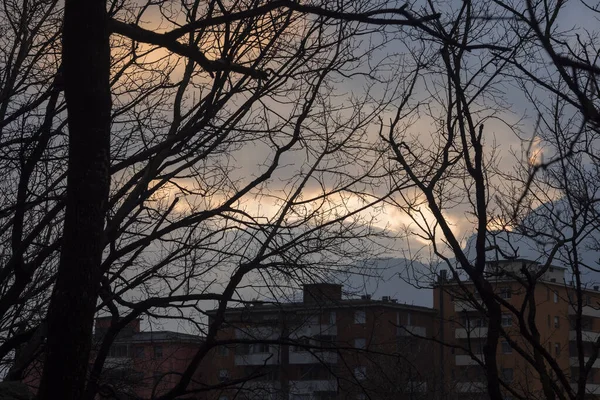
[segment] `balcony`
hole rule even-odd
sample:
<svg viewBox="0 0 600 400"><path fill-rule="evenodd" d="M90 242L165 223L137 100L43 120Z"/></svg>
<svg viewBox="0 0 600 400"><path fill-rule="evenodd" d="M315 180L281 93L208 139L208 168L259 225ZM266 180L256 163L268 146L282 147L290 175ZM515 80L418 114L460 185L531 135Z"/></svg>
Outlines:
<svg viewBox="0 0 600 400"><path fill-rule="evenodd" d="M311 337L319 335L337 336L337 325L321 324L317 324L315 325L306 325L296 328L290 336L294 338L305 337Z"/></svg>
<svg viewBox="0 0 600 400"><path fill-rule="evenodd" d="M469 355L456 355L455 358L455 365L458 366L466 366L481 365ZM485 358L482 354L476 354L477 359L482 360Z"/></svg>
<svg viewBox="0 0 600 400"><path fill-rule="evenodd" d="M405 392L410 393L425 393L427 390L427 382L412 381L408 381L407 384Z"/></svg>
<svg viewBox="0 0 600 400"><path fill-rule="evenodd" d="M304 381L289 381L290 390L290 394L312 394L315 392L333 392L337 391L337 380L306 380Z"/></svg>
<svg viewBox="0 0 600 400"><path fill-rule="evenodd" d="M109 368L114 369L116 369L129 368L133 366L133 359L130 357L107 357L104 364L104 368L109 369Z"/></svg>
<svg viewBox="0 0 600 400"><path fill-rule="evenodd" d="M458 301L458 300L454 302L454 311L458 313L463 312L469 312L478 311L474 306L474 305L467 301Z"/></svg>
<svg viewBox="0 0 600 400"><path fill-rule="evenodd" d="M294 352L296 351L290 351L289 356L289 364L319 364L323 363L328 364L333 364L337 363L338 359L338 355L334 352L326 351L321 352L317 351L310 352L304 351Z"/></svg>
<svg viewBox="0 0 600 400"><path fill-rule="evenodd" d="M279 359L278 354L274 353L253 353L255 354L239 355L235 355L235 365L243 366L256 365L275 365L279 364Z"/></svg>
<svg viewBox="0 0 600 400"><path fill-rule="evenodd" d="M588 305L589 306L583 306L582 309L582 316L587 316L591 317L600 318L600 310ZM576 311L572 306L568 306L568 315L572 316L576 316Z"/></svg>
<svg viewBox="0 0 600 400"><path fill-rule="evenodd" d="M456 385L456 392L461 393L482 393L486 392L487 388L487 386L485 382L457 382Z"/></svg>
<svg viewBox="0 0 600 400"><path fill-rule="evenodd" d="M596 395L600 394L600 384L586 384L585 387L585 392L588 394L596 394ZM577 383L571 383L571 386L574 391L577 391Z"/></svg>
<svg viewBox="0 0 600 400"><path fill-rule="evenodd" d="M571 357L569 358L570 366L573 367L578 367L579 365L579 358L577 357ZM597 358L593 364L592 368L600 368L600 359ZM587 363L589 359L589 357L585 357L584 359L584 363Z"/></svg>
<svg viewBox="0 0 600 400"><path fill-rule="evenodd" d="M600 335L600 332L584 331L582 331L582 340L585 342L596 342L596 341ZM577 331L573 330L569 331L569 340L572 341L576 341L576 336Z"/></svg>
<svg viewBox="0 0 600 400"><path fill-rule="evenodd" d="M478 338L482 338L487 337L488 329L487 327L475 327L468 330L464 328L457 328L455 331L455 338L457 339Z"/></svg>
<svg viewBox="0 0 600 400"><path fill-rule="evenodd" d="M412 336L412 335L425 337L426 335L426 329L425 327L415 326L399 326L401 327L397 327L397 335L400 336Z"/></svg>
<svg viewBox="0 0 600 400"><path fill-rule="evenodd" d="M253 380L246 382L242 385L243 397L249 400L274 400L280 398L281 390L281 385L279 381L256 381Z"/></svg>

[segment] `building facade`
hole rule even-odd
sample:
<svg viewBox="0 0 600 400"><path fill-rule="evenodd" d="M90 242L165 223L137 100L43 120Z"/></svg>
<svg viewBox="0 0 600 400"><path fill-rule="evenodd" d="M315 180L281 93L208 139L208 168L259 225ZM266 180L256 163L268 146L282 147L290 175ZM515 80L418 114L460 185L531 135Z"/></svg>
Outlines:
<svg viewBox="0 0 600 400"><path fill-rule="evenodd" d="M431 343L421 338L433 335L435 310L429 308L400 304L389 298L374 300L366 296L360 299L343 299L341 285L327 284L304 285L303 302L271 305L257 303L251 307L227 309L225 323L218 336L222 344L214 350L212 376L206 376L207 382L212 384L242 381L213 394L215 399L291 399L295 400L372 399L429 399L435 389L436 375L422 372L429 369L433 358Z"/></svg>
<svg viewBox="0 0 600 400"><path fill-rule="evenodd" d="M515 260L488 264L489 279L497 296L524 314L527 318L525 322L527 333L532 331L529 319L531 308L535 307L534 322L539 335L539 341L574 386L579 375L577 343L575 294L570 285L565 283L565 268L551 266L537 281L533 289L522 280L517 279L523 268L534 273L540 265L526 260ZM487 390L485 372L481 365L483 358L483 349L489 328L484 307L471 281L461 281L441 280L434 290L434 307L438 312L441 329L439 334L442 341L452 346L440 346L439 351L444 372L444 389L448 398L485 399ZM523 333L516 313L503 305L501 325L509 338L501 335L496 355L498 368L501 379L520 395L530 398L544 398L539 374L523 356L534 357L532 345L523 339ZM581 316L583 348L586 361L592 354L595 342L600 336L600 311L596 305L600 302L599 287L581 292L584 303ZM586 387L586 398L600 399L600 361L596 361L588 377ZM507 399L513 398L514 393L504 390ZM525 351L523 355L513 347L518 347ZM550 372L551 379L557 379L554 373ZM549 372L552 368L546 365Z"/></svg>

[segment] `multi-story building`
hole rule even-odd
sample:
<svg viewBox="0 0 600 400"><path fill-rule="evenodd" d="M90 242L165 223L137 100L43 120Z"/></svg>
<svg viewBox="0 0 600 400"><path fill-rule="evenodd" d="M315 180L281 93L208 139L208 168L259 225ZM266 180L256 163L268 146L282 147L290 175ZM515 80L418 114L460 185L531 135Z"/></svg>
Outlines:
<svg viewBox="0 0 600 400"><path fill-rule="evenodd" d="M565 268L552 266L541 276L533 287L525 282L522 268L534 273L539 270L539 264L526 260L514 260L490 263L486 267L488 278L494 288L495 294L519 310L523 310L527 323L533 304L535 308L534 322L540 336L540 343L556 361L559 367L575 386L578 375L579 360L576 344L574 293L571 286L565 282ZM438 352L444 370L446 398L460 398L485 399L487 387L485 374L480 362L483 358L483 349L489 328L484 308L472 282L446 280L442 278L434 290L434 308L438 310L441 321L439 336L442 341L455 347L442 346ZM497 364L501 379L519 394L534 398L543 398L540 376L531 365L511 344L507 337L501 336L497 352ZM584 305L581 319L585 358L593 352L593 344L600 335L600 311L591 305L600 302L599 288L594 286L593 290L583 290ZM516 313L502 306L501 326L511 340L533 358L532 346L523 338ZM600 361L596 361L587 380L586 391L591 398L600 398ZM505 390L507 399L512 395ZM527 325L526 330L531 331L531 327ZM556 379L552 372L552 379Z"/></svg>
<svg viewBox="0 0 600 400"><path fill-rule="evenodd" d="M256 302L254 306L227 309L224 324L218 337L222 345L217 347L212 358L213 376L205 376L206 383L243 382L225 388L214 396L221 400L237 398L260 399L391 399L430 398L435 390L436 372L431 366L433 357L431 344L420 337L432 336L435 309L402 304L388 297L376 301L367 296L357 299L343 299L341 285L323 284L304 285L303 302L283 303L270 305Z"/></svg>
<svg viewBox="0 0 600 400"><path fill-rule="evenodd" d="M153 398L171 389L179 380L179 376L189 366L191 359L203 342L203 338L199 336L164 330L141 332L140 327L140 320L134 320L121 331L111 346L99 381L100 387L100 392L97 398L124 399L146 399ZM34 393L38 391L42 367L42 362L38 361L32 365L24 381ZM98 346L111 323L111 317L96 318L94 334L94 344ZM92 365L97 349L93 345L90 366ZM205 397L200 395L185 398L201 399ZM199 378L201 374L200 366L195 374Z"/></svg>
<svg viewBox="0 0 600 400"><path fill-rule="evenodd" d="M200 336L165 330L140 332L140 320L135 320L124 329L120 333L111 346L109 354L104 364L101 383L107 385L124 398L153 398L171 389L179 380L180 376L190 364L192 358L203 342ZM95 341L99 343L102 337L110 325L111 317L96 318L95 333ZM198 377L201 372L199 367L197 373Z"/></svg>

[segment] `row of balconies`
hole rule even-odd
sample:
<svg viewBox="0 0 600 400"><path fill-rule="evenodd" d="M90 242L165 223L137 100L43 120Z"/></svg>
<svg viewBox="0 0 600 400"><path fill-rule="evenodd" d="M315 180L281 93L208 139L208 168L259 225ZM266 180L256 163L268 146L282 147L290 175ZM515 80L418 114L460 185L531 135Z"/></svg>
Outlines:
<svg viewBox="0 0 600 400"><path fill-rule="evenodd" d="M316 392L337 392L338 388L338 381L333 379L331 380L314 380L288 381L290 398L292 398L296 395L314 394ZM263 395L262 399L269 397L264 395L271 393L280 393L281 389L281 383L278 381L252 381L245 383L245 386L249 392L253 392L257 394L262 393ZM407 382L407 391L412 392L427 392L427 382Z"/></svg>
<svg viewBox="0 0 600 400"><path fill-rule="evenodd" d="M478 311L474 306L474 305L469 302L463 301L454 301L454 311L458 313L463 312L471 312ZM600 318L600 309L587 305L582 307L582 316L586 316L591 317ZM576 310L572 306L568 306L568 315L572 316L576 314Z"/></svg>
<svg viewBox="0 0 600 400"><path fill-rule="evenodd" d="M465 328L459 328L455 329L455 339L479 338L483 338L487 337L488 331L488 327L475 327L468 330ZM600 332L582 331L582 340L585 342L596 342L600 336ZM569 333L569 341L576 341L576 331L572 329Z"/></svg>
<svg viewBox="0 0 600 400"><path fill-rule="evenodd" d="M304 381L289 381L289 398L292 399L298 396L308 395L312 395L316 392L337 392L338 388L337 380L306 380ZM281 383L278 381L252 381L244 383L244 387L248 392L245 397L252 400L281 399Z"/></svg>
<svg viewBox="0 0 600 400"><path fill-rule="evenodd" d="M455 384L455 391L459 393L483 393L487 391L487 386L485 382L459 382ZM589 394L600 394L600 384L586 384L585 391ZM577 386L574 382L570 385L576 390Z"/></svg>
<svg viewBox="0 0 600 400"><path fill-rule="evenodd" d="M307 325L293 331L292 337L311 337L319 335L337 336L337 327L334 325ZM251 327L243 331L238 331L235 337L242 338L253 338L272 339L278 337L279 330L271 327ZM422 336L426 336L426 328L421 326L407 325L409 326L402 326L397 328L397 336L409 336L413 335Z"/></svg>
<svg viewBox="0 0 600 400"><path fill-rule="evenodd" d="M455 355L455 366L468 366L481 365L477 360L483 360L484 358L483 354L475 354L476 359L474 359L469 355ZM579 365L578 357L572 357L568 360L570 361L570 365L575 367ZM593 368L600 368L600 358L593 363ZM586 362L590 359L586 357L584 360Z"/></svg>
<svg viewBox="0 0 600 400"><path fill-rule="evenodd" d="M317 364L321 363L330 364L335 364L338 360L338 355L336 352L328 351L315 351L311 352L305 351L289 351L289 364ZM278 365L280 362L279 355L275 352L271 352L267 353L261 353L235 356L235 365L243 366L244 365Z"/></svg>

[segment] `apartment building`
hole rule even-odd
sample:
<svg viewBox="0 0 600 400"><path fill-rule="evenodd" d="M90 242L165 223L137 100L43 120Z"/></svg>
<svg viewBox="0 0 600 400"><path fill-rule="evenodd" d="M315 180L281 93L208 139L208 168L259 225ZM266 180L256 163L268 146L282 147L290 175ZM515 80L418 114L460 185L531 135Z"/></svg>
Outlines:
<svg viewBox="0 0 600 400"><path fill-rule="evenodd" d="M225 316L225 323L217 338L224 343L215 349L212 358L212 376L205 376L206 383L223 383L224 389L213 394L218 400L241 399L310 399L314 400L353 399L431 399L437 377L431 367L433 356L431 342L420 338L432 336L435 311L430 308L401 304L387 296L377 301L365 295L359 299L343 299L341 285L323 283L304 285L302 302L269 305L260 303L248 307L227 309Z"/></svg>
<svg viewBox="0 0 600 400"><path fill-rule="evenodd" d="M120 333L111 346L109 354L105 362L101 380L101 384L105 384L111 389L107 392L108 398L114 398L112 392L118 393L120 398L142 398L147 399L156 397L172 389L179 380L180 374L185 371L203 341L202 337L178 332L162 330L141 332L139 320L135 320L124 329ZM110 325L111 317L96 319L94 336L96 343L100 343L102 337ZM187 398L200 399L199 395ZM197 371L197 376L201 374L200 367Z"/></svg>
<svg viewBox="0 0 600 400"><path fill-rule="evenodd" d="M193 356L203 342L203 337L165 330L141 332L140 327L140 320L135 319L122 330L114 341L107 356L99 382L101 392L97 395L97 399L150 399L165 393L179 381L179 376L188 366ZM95 319L94 342L90 364L91 369L98 347L111 324L111 317L102 317ZM28 385L32 392L36 393L39 386L43 364L41 360L32 364L23 382ZM199 395L184 398L191 399L204 399ZM199 378L202 372L199 367L195 376Z"/></svg>
<svg viewBox="0 0 600 400"><path fill-rule="evenodd" d="M468 281L456 282L442 278L434 291L434 308L438 310L441 322L439 336L445 342L457 346L456 348L444 347L438 351L443 367L444 389L447 398L486 399L486 378L478 360L483 360L483 348L488 332L488 320L483 316L480 299L475 292L473 283ZM579 375L576 343L574 294L569 285L565 283L565 268L555 266L548 269L535 286L532 294L536 310L535 323L540 335L540 341L574 385ZM531 398L544 398L539 375L505 338L501 338L497 351L498 367L502 379L516 391ZM514 260L490 263L485 267L497 295L519 309L530 310L530 304L525 285L516 279L524 268L532 272L539 268L539 264L526 260ZM593 344L600 335L600 311L596 305L600 300L599 287L582 292L584 304L581 321L585 358L592 354ZM531 348L523 339L514 313L503 306L501 324L509 337L531 354ZM596 361L587 380L586 389L589 398L600 398L600 361ZM513 397L507 392L506 399ZM472 298L465 293L475 294Z"/></svg>

